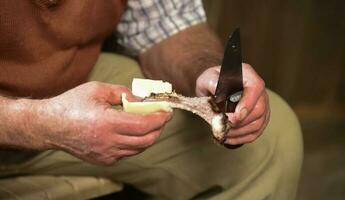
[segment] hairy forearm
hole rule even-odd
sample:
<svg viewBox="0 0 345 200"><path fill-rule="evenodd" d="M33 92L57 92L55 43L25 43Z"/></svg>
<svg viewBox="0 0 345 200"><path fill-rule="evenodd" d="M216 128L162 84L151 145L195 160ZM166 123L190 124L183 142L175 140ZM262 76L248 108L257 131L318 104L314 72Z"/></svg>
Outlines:
<svg viewBox="0 0 345 200"><path fill-rule="evenodd" d="M176 90L181 93L186 95L193 96L195 95L195 83L198 76L206 69L213 66L219 65L222 57L222 47L218 39L206 24L200 24L186 29L155 45L138 57L144 73L147 77L155 79L162 79L171 82Z"/></svg>
<svg viewBox="0 0 345 200"><path fill-rule="evenodd" d="M41 117L39 112L40 112L39 100L21 99L12 99L1 96L0 97L0 149L25 149L42 150L46 148L46 145L39 132L39 126Z"/></svg>

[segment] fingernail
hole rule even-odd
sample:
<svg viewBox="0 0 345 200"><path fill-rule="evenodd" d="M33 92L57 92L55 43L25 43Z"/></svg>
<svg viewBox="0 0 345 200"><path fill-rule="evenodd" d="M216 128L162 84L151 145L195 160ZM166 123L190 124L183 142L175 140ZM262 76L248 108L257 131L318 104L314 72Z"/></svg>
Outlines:
<svg viewBox="0 0 345 200"><path fill-rule="evenodd" d="M230 145L230 138L227 138L225 143L223 144Z"/></svg>
<svg viewBox="0 0 345 200"><path fill-rule="evenodd" d="M216 89L217 85L217 81L212 79L209 81L209 87L211 91L210 91L214 96Z"/></svg>
<svg viewBox="0 0 345 200"><path fill-rule="evenodd" d="M242 108L240 112L240 121L244 120L246 117L248 113L248 110L246 108Z"/></svg>

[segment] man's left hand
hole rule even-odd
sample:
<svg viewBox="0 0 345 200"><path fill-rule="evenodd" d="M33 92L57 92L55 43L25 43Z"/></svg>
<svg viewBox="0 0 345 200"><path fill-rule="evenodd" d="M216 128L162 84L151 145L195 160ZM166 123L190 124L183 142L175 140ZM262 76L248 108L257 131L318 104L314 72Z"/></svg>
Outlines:
<svg viewBox="0 0 345 200"><path fill-rule="evenodd" d="M225 143L233 145L248 143L252 142L258 138L263 132L269 121L270 114L269 101L264 82L262 79L249 64L242 63L243 79L243 90L242 97L238 104L234 113L226 113L232 125L230 132L228 133L228 137ZM198 78L196 82L196 96L207 96L215 93L221 67L217 66L205 70Z"/></svg>

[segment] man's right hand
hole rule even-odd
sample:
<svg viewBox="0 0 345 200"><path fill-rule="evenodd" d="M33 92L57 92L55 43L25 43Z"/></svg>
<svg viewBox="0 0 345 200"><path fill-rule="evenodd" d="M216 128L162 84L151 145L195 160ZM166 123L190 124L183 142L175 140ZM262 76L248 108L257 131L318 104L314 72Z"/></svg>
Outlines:
<svg viewBox="0 0 345 200"><path fill-rule="evenodd" d="M128 113L114 109L111 105L116 105L121 103L121 94L126 92L128 100L135 99L129 89L123 86L94 82L90 82L79 86L51 99L44 100L42 105L44 108L39 118L44 119L43 123L45 128L43 138L48 148L62 150L70 153L75 156L92 163L106 165L111 165L121 158L134 155L140 153L153 144L160 135L164 125L171 118L171 113L159 112L145 115Z"/></svg>

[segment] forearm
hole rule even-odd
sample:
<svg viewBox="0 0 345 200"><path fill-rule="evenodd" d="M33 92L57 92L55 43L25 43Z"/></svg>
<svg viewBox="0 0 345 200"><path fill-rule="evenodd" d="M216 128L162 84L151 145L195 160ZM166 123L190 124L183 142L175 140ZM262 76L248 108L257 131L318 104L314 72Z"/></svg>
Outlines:
<svg viewBox="0 0 345 200"><path fill-rule="evenodd" d="M206 69L213 66L219 65L222 57L222 47L218 39L206 24L201 24L189 28L176 34L169 38L155 45L138 57L144 73L147 77L155 79L162 79L171 82L176 90L181 93L186 95L193 96L195 95L195 83L198 76Z"/></svg>
<svg viewBox="0 0 345 200"><path fill-rule="evenodd" d="M47 147L40 131L39 125L41 124L40 108L38 100L20 99L12 99L0 96L0 149L25 149L42 150Z"/></svg>

